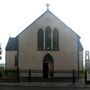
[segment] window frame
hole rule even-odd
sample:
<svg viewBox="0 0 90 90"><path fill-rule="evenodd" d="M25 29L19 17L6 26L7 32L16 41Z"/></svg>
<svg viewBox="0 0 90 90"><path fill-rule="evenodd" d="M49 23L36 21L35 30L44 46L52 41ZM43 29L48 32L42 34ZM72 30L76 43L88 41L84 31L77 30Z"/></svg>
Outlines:
<svg viewBox="0 0 90 90"><path fill-rule="evenodd" d="M53 50L57 51L58 49L59 51L59 33L58 29L55 28L53 31Z"/></svg>
<svg viewBox="0 0 90 90"><path fill-rule="evenodd" d="M37 49L41 51L42 50L44 50L44 33L42 28L40 28L37 33Z"/></svg>
<svg viewBox="0 0 90 90"><path fill-rule="evenodd" d="M51 33L51 29L48 25L45 30L45 49L46 51L51 50L49 51L53 50L51 48L51 40L52 42Z"/></svg>

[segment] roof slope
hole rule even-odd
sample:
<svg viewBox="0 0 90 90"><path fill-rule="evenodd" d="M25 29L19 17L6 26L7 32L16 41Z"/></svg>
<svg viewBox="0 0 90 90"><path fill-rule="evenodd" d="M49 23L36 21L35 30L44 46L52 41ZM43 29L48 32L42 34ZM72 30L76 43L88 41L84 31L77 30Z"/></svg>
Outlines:
<svg viewBox="0 0 90 90"><path fill-rule="evenodd" d="M80 41L79 42L79 50L82 51L83 51L83 47Z"/></svg>
<svg viewBox="0 0 90 90"><path fill-rule="evenodd" d="M45 14L50 13L48 14L52 15L63 24L67 27L68 27L71 32L73 32L76 36L77 34L77 36L79 40L80 36L70 28L58 18L51 12L51 11L47 10L39 17L31 24L27 27L26 28L26 29L24 29L21 33L16 36L16 38L9 38L6 48L7 51L11 51L19 49L18 48L18 36L22 34L27 28L28 28L34 23L38 20ZM80 46L81 48L81 45Z"/></svg>
<svg viewBox="0 0 90 90"><path fill-rule="evenodd" d="M49 10L48 9L39 17L32 23L27 27L20 33L16 36L19 36L21 34L34 23L43 16L45 15L43 14L50 13L48 14L52 15L58 20L62 23L67 27L71 30L69 31L71 31L75 34L80 38L80 36L75 32L67 25L57 17Z"/></svg>
<svg viewBox="0 0 90 90"><path fill-rule="evenodd" d="M18 49L18 37L14 38L12 38L10 37L7 44L6 49L6 51L17 51Z"/></svg>

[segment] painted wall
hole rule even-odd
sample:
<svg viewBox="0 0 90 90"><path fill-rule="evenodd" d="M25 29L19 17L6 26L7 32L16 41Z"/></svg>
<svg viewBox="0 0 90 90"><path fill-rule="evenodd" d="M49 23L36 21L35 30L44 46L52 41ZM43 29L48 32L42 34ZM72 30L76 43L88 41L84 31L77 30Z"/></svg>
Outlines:
<svg viewBox="0 0 90 90"><path fill-rule="evenodd" d="M80 70L84 70L83 63L83 51L79 51L79 66Z"/></svg>
<svg viewBox="0 0 90 90"><path fill-rule="evenodd" d="M43 60L44 56L48 53L53 57L54 63L54 70L69 70L76 69L76 71L78 67L77 66L78 62L77 57L78 59L77 52L78 48L76 47L78 46L77 41L77 34L76 34L68 27L61 21L54 17L50 12L46 12L45 14L38 19L23 31L19 36L19 65L20 69L28 69L30 68L32 70L42 70ZM48 26L50 26L52 30L55 28L57 28L59 32L59 49L61 50L57 51L38 51L37 48L37 30L38 32L39 28L42 28L44 32L46 30L44 29Z"/></svg>
<svg viewBox="0 0 90 90"><path fill-rule="evenodd" d="M10 69L15 69L15 56L17 53L17 51L7 51L6 54L6 62L5 66L6 64L5 68Z"/></svg>

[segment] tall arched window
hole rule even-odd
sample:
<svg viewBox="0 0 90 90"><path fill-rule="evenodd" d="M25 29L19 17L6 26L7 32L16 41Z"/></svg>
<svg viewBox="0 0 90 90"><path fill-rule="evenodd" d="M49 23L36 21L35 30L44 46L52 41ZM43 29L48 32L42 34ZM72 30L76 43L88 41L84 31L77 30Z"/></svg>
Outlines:
<svg viewBox="0 0 90 90"><path fill-rule="evenodd" d="M39 29L38 33L37 34L37 44L38 50L43 50L44 48L43 49L44 45L44 34L42 29Z"/></svg>
<svg viewBox="0 0 90 90"><path fill-rule="evenodd" d="M59 50L59 33L57 29L54 29L53 34L53 50Z"/></svg>
<svg viewBox="0 0 90 90"><path fill-rule="evenodd" d="M46 27L45 32L45 49L47 50L51 50L51 28L50 27Z"/></svg>

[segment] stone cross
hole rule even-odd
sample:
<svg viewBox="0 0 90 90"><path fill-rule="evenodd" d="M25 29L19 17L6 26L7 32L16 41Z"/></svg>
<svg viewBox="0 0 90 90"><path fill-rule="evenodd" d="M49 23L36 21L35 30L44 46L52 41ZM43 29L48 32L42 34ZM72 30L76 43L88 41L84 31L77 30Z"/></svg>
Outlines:
<svg viewBox="0 0 90 90"><path fill-rule="evenodd" d="M47 5L47 10L49 10L49 6L50 6L47 2L46 7Z"/></svg>

